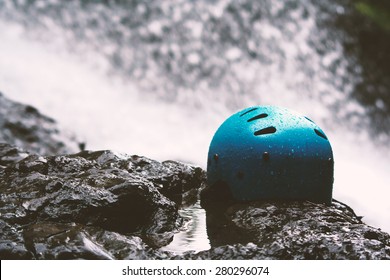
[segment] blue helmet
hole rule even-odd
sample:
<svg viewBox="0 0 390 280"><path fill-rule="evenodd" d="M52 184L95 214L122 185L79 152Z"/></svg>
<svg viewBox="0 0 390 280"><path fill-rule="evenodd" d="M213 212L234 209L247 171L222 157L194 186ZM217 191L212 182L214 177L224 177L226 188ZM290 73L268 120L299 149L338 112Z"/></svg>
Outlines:
<svg viewBox="0 0 390 280"><path fill-rule="evenodd" d="M273 106L255 106L243 110L229 117L217 130L212 140L209 148L207 170L208 184L211 188L217 184L227 184L234 199L242 201L265 199L288 200L307 200L315 202L331 204L332 195L333 175L334 163L332 149L328 139L323 131L312 121L306 117L294 113L284 108Z"/></svg>

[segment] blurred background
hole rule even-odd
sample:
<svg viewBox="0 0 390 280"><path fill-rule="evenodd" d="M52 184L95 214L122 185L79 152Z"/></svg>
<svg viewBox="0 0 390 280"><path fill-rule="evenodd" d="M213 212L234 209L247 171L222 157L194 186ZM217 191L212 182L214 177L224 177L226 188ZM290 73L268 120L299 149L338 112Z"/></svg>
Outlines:
<svg viewBox="0 0 390 280"><path fill-rule="evenodd" d="M139 154L159 160L173 159L206 167L208 146L216 129L230 115L246 107L256 105L280 105L302 113L316 122L326 133L334 149L335 169L334 198L348 204L369 224L390 232L390 144L390 2L382 0L196 0L105 0L0 0L0 90L9 98L35 106L43 113L55 118L63 129L72 131L85 142L87 149L109 149L130 154Z"/></svg>

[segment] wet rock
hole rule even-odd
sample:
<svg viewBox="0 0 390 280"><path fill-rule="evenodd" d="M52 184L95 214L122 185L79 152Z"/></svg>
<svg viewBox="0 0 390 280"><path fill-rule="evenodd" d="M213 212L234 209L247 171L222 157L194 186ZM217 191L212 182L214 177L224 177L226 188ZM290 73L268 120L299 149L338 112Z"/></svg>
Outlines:
<svg viewBox="0 0 390 280"><path fill-rule="evenodd" d="M149 248L138 236L128 236L94 227L71 223L41 222L27 226L23 232L26 245L27 244L29 251L33 253L35 259L139 259L146 259L163 258L168 254Z"/></svg>
<svg viewBox="0 0 390 280"><path fill-rule="evenodd" d="M361 221L361 217L357 216L351 208L335 199L330 206L303 201L288 202L274 201L261 201L246 203L235 203L230 200L226 200L224 205L220 200L217 210L214 201L218 199L215 192L206 189L202 194L203 201L202 205L206 208L207 229L212 249L204 252L197 253L189 252L181 257L185 259L256 259L260 258L265 259L390 259L390 235L380 230L367 225Z"/></svg>
<svg viewBox="0 0 390 280"><path fill-rule="evenodd" d="M23 236L21 230L14 226L12 226L0 218L0 230L1 234L0 243L0 259L4 260L5 259L29 259L33 258L33 254L26 248Z"/></svg>
<svg viewBox="0 0 390 280"><path fill-rule="evenodd" d="M146 248L158 248L166 245L172 240L174 232L180 227L181 219L178 215L178 206L170 197L183 201L179 196L187 196L187 192L197 193L201 184L193 183L201 181L198 169L179 163L172 162L162 163L141 157L114 153L110 151L90 152L86 151L76 154L44 157L34 154L29 155L19 149L5 144L0 146L0 161L5 162L10 153L13 160L9 160L0 169L0 213L7 231L12 238L8 239L6 235L2 236L2 254L11 258L35 258L50 259L73 258L103 259L116 258L146 258ZM7 240L20 245L19 253L13 254L7 246ZM164 191L170 195L163 195ZM167 255L161 251L162 256Z"/></svg>
<svg viewBox="0 0 390 280"><path fill-rule="evenodd" d="M233 223L246 231L250 231L255 244L261 245L268 250L268 257L279 259L390 259L390 235L363 223L350 208L339 202L334 200L330 207L319 204L314 204L309 202L257 203L247 206L238 206L234 209L230 209L229 216ZM367 238L367 232L373 232L372 237L376 237L375 240Z"/></svg>
<svg viewBox="0 0 390 280"><path fill-rule="evenodd" d="M260 247L253 243L248 243L247 245L237 244L214 247L209 250L200 252L199 253L189 252L181 256L177 256L170 258L177 260L183 259L194 260L231 260L260 259L271 259L268 255L266 250Z"/></svg>
<svg viewBox="0 0 390 280"><path fill-rule="evenodd" d="M201 168L182 163L175 161L165 161L160 164L153 160L144 157L132 156L132 169L143 177L160 186L161 193L168 197L179 205L186 206L191 205L197 202L199 198L199 188L205 188L206 173Z"/></svg>
<svg viewBox="0 0 390 280"><path fill-rule="evenodd" d="M74 136L71 136L59 131L57 124L54 120L40 113L36 108L13 101L7 98L0 92L0 143L2 142L14 145L25 150L43 155L49 155L70 153L79 151L81 143L77 143Z"/></svg>
<svg viewBox="0 0 390 280"><path fill-rule="evenodd" d="M93 240L94 235L90 235L86 228L77 225L62 223L38 222L27 226L23 231L25 242L29 249L34 255L35 259L111 259L113 258L105 248Z"/></svg>
<svg viewBox="0 0 390 280"><path fill-rule="evenodd" d="M0 168L16 162L22 159L23 159L29 155L29 153L21 149L11 145L3 143L0 143Z"/></svg>
<svg viewBox="0 0 390 280"><path fill-rule="evenodd" d="M8 240L4 240L0 245L0 255L2 259L102 259L162 259L171 256L167 253L149 248L138 236L128 236L94 227L71 223L39 222L24 226L22 231L18 235L14 234ZM4 229L3 225L0 221L0 227Z"/></svg>

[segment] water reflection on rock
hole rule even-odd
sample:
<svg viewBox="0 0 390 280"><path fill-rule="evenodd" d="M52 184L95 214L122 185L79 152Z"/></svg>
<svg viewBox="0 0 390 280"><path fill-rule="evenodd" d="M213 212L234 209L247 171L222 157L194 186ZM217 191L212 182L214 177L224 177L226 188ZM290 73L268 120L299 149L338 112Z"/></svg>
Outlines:
<svg viewBox="0 0 390 280"><path fill-rule="evenodd" d="M210 249L210 242L206 228L206 213L204 209L200 206L199 202L189 207L181 210L179 210L179 215L184 219L184 223L179 232L174 235L173 241L169 245L162 248L162 250L172 252L176 254L183 254L184 252L193 251L197 252L206 250Z"/></svg>

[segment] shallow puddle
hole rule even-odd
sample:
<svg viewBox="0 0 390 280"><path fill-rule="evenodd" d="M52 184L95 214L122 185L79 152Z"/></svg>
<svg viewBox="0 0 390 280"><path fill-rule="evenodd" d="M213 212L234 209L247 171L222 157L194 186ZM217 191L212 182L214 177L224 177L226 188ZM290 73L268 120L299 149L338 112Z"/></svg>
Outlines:
<svg viewBox="0 0 390 280"><path fill-rule="evenodd" d="M162 248L162 250L172 252L172 253L181 254L188 251L193 251L197 252L210 249L210 242L208 238L206 227L206 214L205 210L201 207L199 201L197 203L187 208L179 210L179 214L184 220L184 226L182 230L175 234L172 242L168 245Z"/></svg>

